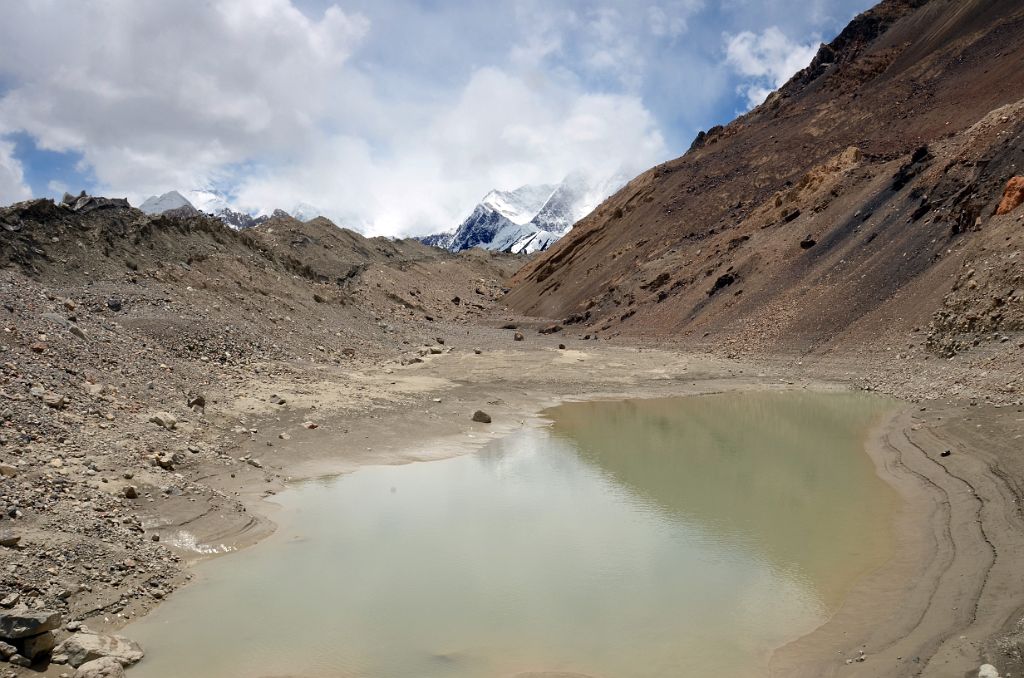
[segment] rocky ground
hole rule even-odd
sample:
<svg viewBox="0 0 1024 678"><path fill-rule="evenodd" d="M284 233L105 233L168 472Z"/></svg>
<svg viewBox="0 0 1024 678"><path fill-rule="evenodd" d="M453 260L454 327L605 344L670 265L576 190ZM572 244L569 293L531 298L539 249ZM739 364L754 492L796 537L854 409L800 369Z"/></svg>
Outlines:
<svg viewBox="0 0 1024 678"><path fill-rule="evenodd" d="M179 525L211 522L237 545L250 531L255 539L267 526L250 517L240 497L202 481L209 468L227 468L262 486L272 479L256 458L237 454L238 443L256 434L243 419L232 419L224 402L240 402L283 375L420 362L422 354L446 350L435 341L439 326L450 332L484 313L499 295L515 260L475 252L458 258L415 243L368 240L327 223L274 220L241 235L203 217L149 217L118 202L94 198L71 207L42 201L0 210L0 300L0 510L1 616L46 612L37 634L50 640L55 613L65 626L84 620L115 627L146 610L187 580L186 559L213 546L160 541L168 518ZM16 667L50 655L52 644L0 633L15 649L0 645L0 655ZM268 410L286 406L286 398L260 393L256 396Z"/></svg>
<svg viewBox="0 0 1024 678"><path fill-rule="evenodd" d="M257 541L273 529L260 504L292 478L347 471L366 463L392 463L467 450L535 418L539 410L562 399L699 393L727 388L818 387L867 388L924 404L953 402L954 411L971 412L971 404L1000 421L1006 436L1020 438L1020 396L999 357L1006 342L992 342L949 356L895 334L865 352L742 354L725 344L701 356L665 340L599 339L588 329L515 316L502 303L503 288L520 261L478 252L454 256L411 243L368 240L327 223L274 221L242 234L196 216L149 217L118 204L101 204L85 212L43 201L1 209L0 328L0 569L0 651L7 675L114 675L142 650L112 634L188 581L190 563ZM429 452L409 441L444 440ZM1012 479L1024 476L1012 460L1003 464Z"/></svg>

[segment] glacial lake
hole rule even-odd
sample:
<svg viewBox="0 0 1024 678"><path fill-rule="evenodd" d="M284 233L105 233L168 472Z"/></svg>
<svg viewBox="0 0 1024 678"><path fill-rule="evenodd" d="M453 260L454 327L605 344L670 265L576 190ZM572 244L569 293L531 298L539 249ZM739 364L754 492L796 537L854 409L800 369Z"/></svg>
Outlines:
<svg viewBox="0 0 1024 678"><path fill-rule="evenodd" d="M475 453L445 460L389 467L367 467L346 476L298 484L276 496L278 532L258 546L200 564L195 581L124 632L144 646L148 657L128 674L134 678L281 678L503 678L571 675L604 678L665 678L671 676L757 677L763 675L772 650L824 624L859 577L884 563L893 552L891 520L898 503L897 494L879 478L863 446L892 404L860 394L753 392L674 399L566 404L550 411L551 426L518 432Z"/></svg>

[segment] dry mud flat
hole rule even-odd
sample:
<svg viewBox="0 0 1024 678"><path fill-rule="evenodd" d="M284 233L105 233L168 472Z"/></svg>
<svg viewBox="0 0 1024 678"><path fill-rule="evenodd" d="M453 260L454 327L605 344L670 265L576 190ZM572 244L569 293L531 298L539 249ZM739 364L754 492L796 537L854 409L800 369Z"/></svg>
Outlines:
<svg viewBox="0 0 1024 678"><path fill-rule="evenodd" d="M330 371L293 373L293 378L246 389L251 397L234 400L224 418L247 422L236 456L260 462L207 470L204 481L226 492L238 492L258 522L233 535L217 520L188 525L196 544L215 544L218 549L242 547L271 528L268 504L260 500L280 487L282 481L351 471L364 464L403 463L469 452L495 437L538 423L540 410L564 400L689 395L752 389L845 389L849 386L792 374L771 365L749 365L655 349L613 347L580 342L560 351L551 340L539 347L515 350L492 345L480 353L458 348L415 365L337 374ZM1024 417L1017 407L994 408L929 402L902 406L873 434L868 450L880 474L904 499L895 523L898 545L896 558L858 583L836 615L819 630L778 650L771 662L771 676L965 675L987 661L998 665L1005 673L1019 670L1013 633L1024 599L1018 571L1024 562L1024 528L1019 511L1018 480L1024 467L1018 459ZM472 422L469 416L481 408L494 418L491 425ZM285 407L271 404L271 394L286 399ZM167 530L174 532L175 517L170 513Z"/></svg>

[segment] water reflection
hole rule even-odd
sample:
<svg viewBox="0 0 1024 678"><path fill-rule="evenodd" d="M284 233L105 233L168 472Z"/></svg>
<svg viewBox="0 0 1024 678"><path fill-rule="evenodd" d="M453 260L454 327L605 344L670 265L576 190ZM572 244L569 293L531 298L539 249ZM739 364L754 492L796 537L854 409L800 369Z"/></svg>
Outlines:
<svg viewBox="0 0 1024 678"><path fill-rule="evenodd" d="M437 462L365 469L327 483L307 483L278 496L280 529L272 538L249 551L203 564L200 579L129 630L150 652L135 677L359 676L367 678L503 678L531 672L559 672L619 678L659 678L677 675L756 676L768 649L822 622L851 578L886 557L886 515L892 499L860 449L866 429L883 405L858 397L760 394L680 400L569 405L555 410L553 428L509 437L478 454Z"/></svg>

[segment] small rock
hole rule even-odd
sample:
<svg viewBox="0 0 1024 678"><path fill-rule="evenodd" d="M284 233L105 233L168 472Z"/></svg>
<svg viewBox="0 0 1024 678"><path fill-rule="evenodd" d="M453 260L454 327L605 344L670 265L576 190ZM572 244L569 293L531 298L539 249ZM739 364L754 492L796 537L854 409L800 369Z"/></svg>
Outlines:
<svg viewBox="0 0 1024 678"><path fill-rule="evenodd" d="M518 342L523 341L524 341L525 337L524 336L521 332L517 331L514 335L514 341Z"/></svg>
<svg viewBox="0 0 1024 678"><path fill-rule="evenodd" d="M566 349L566 345L564 344L559 344L558 346L559 350L564 350Z"/></svg>
<svg viewBox="0 0 1024 678"><path fill-rule="evenodd" d="M129 485L124 488L123 493L125 498L130 499L135 499L139 497L137 488L133 485Z"/></svg>
<svg viewBox="0 0 1024 678"><path fill-rule="evenodd" d="M20 594L16 592L12 592L3 598L0 602L0 607L7 608L11 608L15 606L19 602L20 598Z"/></svg>
<svg viewBox="0 0 1024 678"><path fill-rule="evenodd" d="M278 435L278 439L284 440L286 441L291 439L291 435L286 432L283 432Z"/></svg>
<svg viewBox="0 0 1024 678"><path fill-rule="evenodd" d="M482 350L479 348L474 348L473 350L474 354L479 355L483 354L482 353Z"/></svg>
<svg viewBox="0 0 1024 678"><path fill-rule="evenodd" d="M9 663L13 665L18 667L27 668L31 667L31 661L26 657L22 655L18 654L14 654L8 659Z"/></svg>
<svg viewBox="0 0 1024 678"><path fill-rule="evenodd" d="M176 428L177 422L176 418L168 412L160 412L150 417L149 421L168 430L173 430Z"/></svg>
<svg viewBox="0 0 1024 678"><path fill-rule="evenodd" d="M563 327L558 324L555 324L540 328L539 333L544 335L557 333L562 331Z"/></svg>
<svg viewBox="0 0 1024 678"><path fill-rule="evenodd" d="M320 426L312 421L306 421L302 423L303 428L310 429L310 430L315 429L319 427Z"/></svg>
<svg viewBox="0 0 1024 678"><path fill-rule="evenodd" d="M9 530L0 530L0 547L12 548L17 546L20 542L21 536Z"/></svg>
<svg viewBox="0 0 1024 678"><path fill-rule="evenodd" d="M978 678L1000 678L998 671L993 665L989 664L985 664L980 666L978 673Z"/></svg>
<svg viewBox="0 0 1024 678"><path fill-rule="evenodd" d="M251 458L246 460L249 465L254 467L258 469L262 469L263 467L262 463L257 459Z"/></svg>
<svg viewBox="0 0 1024 678"><path fill-rule="evenodd" d="M125 678L126 674L122 665L118 660L112 657L103 657L87 662L81 665L74 674L74 678Z"/></svg>
<svg viewBox="0 0 1024 678"><path fill-rule="evenodd" d="M488 424L492 422L491 416L481 410L477 410L472 417L472 421L480 423L488 423Z"/></svg>
<svg viewBox="0 0 1024 678"><path fill-rule="evenodd" d="M66 406L68 401L65 396L51 392L46 392L42 397L43 403L52 408L57 409L62 409Z"/></svg>
<svg viewBox="0 0 1024 678"><path fill-rule="evenodd" d="M945 450L940 453L941 458L942 457L947 457L951 456L951 450Z"/></svg>
<svg viewBox="0 0 1024 678"><path fill-rule="evenodd" d="M109 309L114 312L118 312L122 310L122 300L116 297L112 297L107 299L106 304Z"/></svg>
<svg viewBox="0 0 1024 678"><path fill-rule="evenodd" d="M18 474L17 468L11 465L7 464L0 464L0 476L11 478L15 478Z"/></svg>
<svg viewBox="0 0 1024 678"><path fill-rule="evenodd" d="M313 298L313 300L317 303L325 303L326 299L322 296L320 294L314 293Z"/></svg>
<svg viewBox="0 0 1024 678"><path fill-rule="evenodd" d="M0 641L0 657L4 660L8 660L12 656L17 655L17 648L12 645L2 641Z"/></svg>
<svg viewBox="0 0 1024 678"><path fill-rule="evenodd" d="M278 395L274 394L270 396L269 401L270 403L278 405L284 405L287 401L283 398Z"/></svg>
<svg viewBox="0 0 1024 678"><path fill-rule="evenodd" d="M429 353L432 355L439 355L443 353L443 349L439 346L431 346L429 349Z"/></svg>
<svg viewBox="0 0 1024 678"><path fill-rule="evenodd" d="M187 406L192 409L199 408L205 408L206 404L205 397L201 395L196 395L187 400Z"/></svg>

